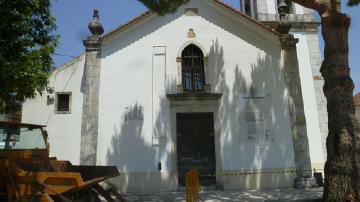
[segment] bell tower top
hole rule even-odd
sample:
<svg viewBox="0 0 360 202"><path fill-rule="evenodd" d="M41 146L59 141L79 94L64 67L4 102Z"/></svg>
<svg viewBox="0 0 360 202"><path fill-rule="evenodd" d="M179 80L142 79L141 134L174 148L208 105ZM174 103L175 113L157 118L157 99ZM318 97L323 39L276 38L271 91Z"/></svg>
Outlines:
<svg viewBox="0 0 360 202"><path fill-rule="evenodd" d="M313 10L303 7L297 4L293 3L289 0L239 0L239 10L243 13L250 17L267 24L272 24L280 22L280 17L283 16L293 24L298 25L298 29L303 29L305 26L313 28L316 27L316 20L313 14Z"/></svg>

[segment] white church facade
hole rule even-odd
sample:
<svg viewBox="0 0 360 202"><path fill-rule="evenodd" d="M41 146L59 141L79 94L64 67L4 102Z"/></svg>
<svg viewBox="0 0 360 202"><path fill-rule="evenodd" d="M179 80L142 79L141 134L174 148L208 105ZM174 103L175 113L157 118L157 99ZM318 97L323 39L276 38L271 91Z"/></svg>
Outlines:
<svg viewBox="0 0 360 202"><path fill-rule="evenodd" d="M321 60L316 23L311 10L295 5L291 7L292 13L286 17L292 23L291 34L276 32L278 24L277 0L240 1L242 6L240 12L217 0L191 0L174 13L161 16L149 11L114 30L104 34L96 12L93 21L89 24L92 35L84 41L86 52L55 70L49 80L49 86L55 91L26 101L23 105L21 122L47 125L51 154L59 159L70 160L73 164L96 165L116 165L122 175L113 181L124 191L173 191L184 185L184 175L192 167L200 168L200 183L205 186L214 186L226 190L294 187L296 182L310 183L313 169L322 169L326 158L325 140L327 133L326 101L322 93L323 80L319 72Z"/></svg>

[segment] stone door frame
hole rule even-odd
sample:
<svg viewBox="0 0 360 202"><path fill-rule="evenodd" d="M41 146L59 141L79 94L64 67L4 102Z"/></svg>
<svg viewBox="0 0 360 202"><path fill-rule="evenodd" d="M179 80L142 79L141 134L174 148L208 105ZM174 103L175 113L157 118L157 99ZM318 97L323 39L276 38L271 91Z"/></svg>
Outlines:
<svg viewBox="0 0 360 202"><path fill-rule="evenodd" d="M214 129L214 134L216 170L216 186L219 190L223 188L222 172L221 157L220 132L219 120L218 111L221 94L217 94L207 93L202 92L200 93L193 93L171 94L166 95L170 101L171 125L171 140L172 138L171 161L172 171L173 175L173 179L176 179L176 187L179 187L178 179L177 162L177 113L213 113Z"/></svg>

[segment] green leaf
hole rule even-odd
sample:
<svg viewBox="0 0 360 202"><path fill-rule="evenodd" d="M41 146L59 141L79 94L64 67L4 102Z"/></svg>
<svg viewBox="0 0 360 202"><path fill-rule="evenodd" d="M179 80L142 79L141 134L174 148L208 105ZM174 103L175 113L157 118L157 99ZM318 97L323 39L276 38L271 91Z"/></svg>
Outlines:
<svg viewBox="0 0 360 202"><path fill-rule="evenodd" d="M359 4L360 2L360 0L349 0L348 3L349 6L354 6Z"/></svg>
<svg viewBox="0 0 360 202"><path fill-rule="evenodd" d="M0 113L11 113L19 110L23 101L29 98L33 98L38 93L40 93L47 88L47 81L49 76L54 69L54 65L51 57L58 43L58 36L53 35L53 32L56 28L55 19L51 14L51 0L0 0L0 93Z"/></svg>

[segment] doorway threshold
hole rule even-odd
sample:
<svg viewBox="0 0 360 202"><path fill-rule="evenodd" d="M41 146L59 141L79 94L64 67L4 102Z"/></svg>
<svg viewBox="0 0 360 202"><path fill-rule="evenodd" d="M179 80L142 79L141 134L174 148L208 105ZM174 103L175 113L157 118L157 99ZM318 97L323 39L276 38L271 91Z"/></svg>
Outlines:
<svg viewBox="0 0 360 202"><path fill-rule="evenodd" d="M220 189L219 189L214 185L210 186L200 186L200 192L216 191L222 190ZM179 186L177 190L177 192L186 192L186 187L182 186Z"/></svg>

